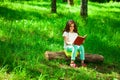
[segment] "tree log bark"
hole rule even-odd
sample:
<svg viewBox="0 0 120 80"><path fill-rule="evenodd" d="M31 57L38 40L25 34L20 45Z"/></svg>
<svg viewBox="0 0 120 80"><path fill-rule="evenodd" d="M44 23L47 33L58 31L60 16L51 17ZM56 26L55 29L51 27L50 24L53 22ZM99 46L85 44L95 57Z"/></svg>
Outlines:
<svg viewBox="0 0 120 80"><path fill-rule="evenodd" d="M45 57L47 60L58 59L66 59L67 60L71 58L66 56L64 51L59 52L55 52L47 51L45 53ZM85 62L103 62L104 58L102 55L96 54L92 54L88 53L90 54L86 53L85 54ZM78 55L76 59L79 60L80 60L79 57Z"/></svg>

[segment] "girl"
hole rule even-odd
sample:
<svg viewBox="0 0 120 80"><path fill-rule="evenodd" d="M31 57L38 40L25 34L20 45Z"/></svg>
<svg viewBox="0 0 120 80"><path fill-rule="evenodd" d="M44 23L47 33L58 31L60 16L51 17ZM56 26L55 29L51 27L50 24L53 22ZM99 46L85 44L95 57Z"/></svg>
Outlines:
<svg viewBox="0 0 120 80"><path fill-rule="evenodd" d="M71 60L70 65L72 67L76 67L76 64L74 63L76 55L76 52L79 51L80 55L81 62L81 66L85 67L87 65L85 64L84 63L85 57L84 53L84 49L83 45L79 45L78 47L78 45L74 45L73 43L76 38L78 35L77 28L75 22L73 20L69 20L66 24L65 28L63 32L64 42L64 49L67 51L71 51L72 52L71 56Z"/></svg>

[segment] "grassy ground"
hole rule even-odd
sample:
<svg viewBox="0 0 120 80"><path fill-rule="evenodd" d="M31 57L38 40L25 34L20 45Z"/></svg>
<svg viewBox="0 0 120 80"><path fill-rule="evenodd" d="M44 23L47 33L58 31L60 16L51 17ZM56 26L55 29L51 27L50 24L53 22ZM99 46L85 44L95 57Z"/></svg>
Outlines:
<svg viewBox="0 0 120 80"><path fill-rule="evenodd" d="M120 79L120 58L119 60L120 52L120 26L119 28L120 22L120 3L106 3L102 4L94 3L89 2L88 9L88 17L86 21L86 23L80 16L80 6L76 3L75 6L71 7L65 4L59 2L57 5L57 13L55 14L51 14L50 11L50 2L48 1L43 1L39 2L33 1L26 2L28 1L23 1L21 2L0 2L0 80L8 79L9 80L44 80L60 80L58 79L65 80L81 80L79 79L88 80L116 80ZM86 52L94 54L99 54L103 55L105 59L103 63L88 63L88 67L84 68L80 67L76 69L71 68L68 66L69 62L62 60L63 61L58 60L46 61L44 57L44 54L46 50L55 51L59 51L63 50L63 43L62 32L64 27L68 19L73 19L76 23L77 21L78 29L80 35L88 34L88 36L84 44Z"/></svg>

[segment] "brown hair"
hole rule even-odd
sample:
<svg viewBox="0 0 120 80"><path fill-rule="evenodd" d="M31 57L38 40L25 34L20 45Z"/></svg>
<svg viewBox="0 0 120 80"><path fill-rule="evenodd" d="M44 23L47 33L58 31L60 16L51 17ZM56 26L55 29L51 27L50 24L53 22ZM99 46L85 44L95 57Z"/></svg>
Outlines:
<svg viewBox="0 0 120 80"><path fill-rule="evenodd" d="M74 24L74 30L73 31L77 33L78 33L76 24L73 20L69 20L66 24L66 25L63 31L64 33L64 31L69 32L70 30L71 24Z"/></svg>

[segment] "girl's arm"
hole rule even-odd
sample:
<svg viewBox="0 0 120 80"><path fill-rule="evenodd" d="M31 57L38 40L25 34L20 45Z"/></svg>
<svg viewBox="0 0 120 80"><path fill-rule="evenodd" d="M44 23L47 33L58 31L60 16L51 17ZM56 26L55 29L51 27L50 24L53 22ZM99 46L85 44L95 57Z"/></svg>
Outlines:
<svg viewBox="0 0 120 80"><path fill-rule="evenodd" d="M67 45L70 44L72 44L72 42L70 42L66 36L64 36L64 40Z"/></svg>

